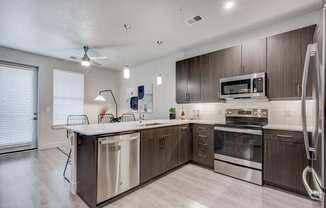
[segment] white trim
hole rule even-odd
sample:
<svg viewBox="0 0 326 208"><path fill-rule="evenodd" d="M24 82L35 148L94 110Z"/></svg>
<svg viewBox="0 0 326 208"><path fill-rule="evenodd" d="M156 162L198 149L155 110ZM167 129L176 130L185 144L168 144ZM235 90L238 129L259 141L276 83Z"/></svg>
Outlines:
<svg viewBox="0 0 326 208"><path fill-rule="evenodd" d="M59 141L61 142L53 142L41 144L39 144L38 149L39 149L41 150L54 148L66 145L68 143L64 141Z"/></svg>

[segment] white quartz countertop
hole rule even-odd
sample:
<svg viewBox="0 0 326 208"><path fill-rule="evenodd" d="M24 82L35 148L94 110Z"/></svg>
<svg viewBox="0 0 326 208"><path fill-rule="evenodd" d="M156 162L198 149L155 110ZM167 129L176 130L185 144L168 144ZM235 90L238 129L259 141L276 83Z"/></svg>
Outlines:
<svg viewBox="0 0 326 208"><path fill-rule="evenodd" d="M124 132L132 131L136 131L146 129L157 128L169 126L189 124L197 124L218 125L222 125L226 124L222 121L212 120L144 120L141 125L138 121L130 122L110 123L98 124L94 124L68 127L71 131L79 133L85 135L95 135L108 134ZM269 124L263 127L265 129L279 130L296 131L302 131L302 125L285 125L273 124ZM308 131L312 131L312 127L308 127ZM156 125L150 125L154 123Z"/></svg>
<svg viewBox="0 0 326 208"><path fill-rule="evenodd" d="M279 130L296 131L303 131L303 130L301 125L286 125L282 124L284 125L274 124L269 124L263 127L264 129ZM308 131L310 132L312 131L312 127L307 127Z"/></svg>
<svg viewBox="0 0 326 208"><path fill-rule="evenodd" d="M189 124L192 123L201 124L214 125L219 124L223 124L225 123L220 121L206 120L144 120L141 125L139 121L131 122L110 123L100 124L95 124L75 126L68 127L71 131L79 133L85 135L96 135L116 133L123 132L134 131L146 129L156 128L169 126ZM156 124L154 125L149 125L151 124Z"/></svg>

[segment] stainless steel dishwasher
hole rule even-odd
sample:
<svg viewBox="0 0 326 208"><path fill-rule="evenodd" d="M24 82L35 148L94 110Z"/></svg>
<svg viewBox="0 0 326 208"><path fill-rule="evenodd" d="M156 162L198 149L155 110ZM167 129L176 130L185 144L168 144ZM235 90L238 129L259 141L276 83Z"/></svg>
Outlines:
<svg viewBox="0 0 326 208"><path fill-rule="evenodd" d="M140 133L138 132L136 133L132 133L119 135L115 136L103 137L98 139L98 160L97 183L97 203L100 203L111 198L132 188L139 185L140 177Z"/></svg>

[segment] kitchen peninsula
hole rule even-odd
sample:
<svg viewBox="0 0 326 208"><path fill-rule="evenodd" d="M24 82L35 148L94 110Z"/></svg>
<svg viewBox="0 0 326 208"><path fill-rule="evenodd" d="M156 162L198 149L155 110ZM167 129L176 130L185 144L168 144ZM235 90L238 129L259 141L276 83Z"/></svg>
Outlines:
<svg viewBox="0 0 326 208"><path fill-rule="evenodd" d="M206 167L213 168L213 131L214 125L223 124L223 122L215 121L211 121L167 120L154 120L150 121L100 124L94 124L82 126L69 127L69 133L72 145L72 153L71 158L72 162L71 177L71 192L78 195L91 207L95 207L100 205L120 194L147 182L156 177L188 162L192 160ZM190 124L197 126L201 136L205 135L206 143L209 143L206 149L200 149L193 145L193 133ZM193 151L198 152L199 157L193 160ZM204 141L198 140L198 144Z"/></svg>

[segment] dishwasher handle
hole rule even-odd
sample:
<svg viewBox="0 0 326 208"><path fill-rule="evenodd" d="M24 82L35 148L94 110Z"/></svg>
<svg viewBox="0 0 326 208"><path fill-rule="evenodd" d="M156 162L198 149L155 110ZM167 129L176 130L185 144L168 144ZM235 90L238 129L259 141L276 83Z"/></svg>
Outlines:
<svg viewBox="0 0 326 208"><path fill-rule="evenodd" d="M110 144L119 143L119 138L120 140L119 136L115 136L111 137L108 137L100 138L98 142L100 145Z"/></svg>

